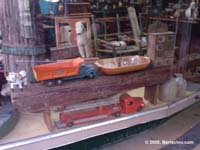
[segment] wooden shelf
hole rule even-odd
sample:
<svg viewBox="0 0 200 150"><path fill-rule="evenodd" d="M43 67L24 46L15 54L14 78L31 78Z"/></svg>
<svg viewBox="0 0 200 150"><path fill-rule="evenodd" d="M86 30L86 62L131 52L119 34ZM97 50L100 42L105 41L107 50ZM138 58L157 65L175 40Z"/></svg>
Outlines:
<svg viewBox="0 0 200 150"><path fill-rule="evenodd" d="M72 105L77 103L89 101L97 99L106 98L121 92L122 91L130 90L136 88L145 86L149 86L162 83L169 79L171 74L171 67L161 67L159 68L148 69L136 72L131 72L131 73L112 76L107 76L100 73L96 78L91 80L87 79L80 79L68 81L64 82L63 85L50 87L45 86L40 83L32 84L26 87L23 91L15 90L12 94L12 99L13 105L21 111L28 112L40 112L48 109L53 106ZM100 86L102 90L98 90ZM90 91L89 93L85 91ZM27 100L27 96L29 97Z"/></svg>
<svg viewBox="0 0 200 150"><path fill-rule="evenodd" d="M200 19L194 20L179 19L178 20L175 18L169 18L165 17L167 18L163 17L162 18L160 17L154 17L142 15L142 17L147 18L153 20L167 21L174 22L178 21L180 23L186 23L197 24L198 23Z"/></svg>
<svg viewBox="0 0 200 150"><path fill-rule="evenodd" d="M96 18L96 21L99 22L112 22L118 18L114 17L106 17L104 18ZM120 22L121 21L125 20L129 20L129 17L127 16L122 16L124 17L119 17Z"/></svg>
<svg viewBox="0 0 200 150"><path fill-rule="evenodd" d="M64 13L66 17L66 15L75 16L86 16L90 15L89 11L90 3L88 2L77 2L71 3L73 2L66 2L65 0L64 5Z"/></svg>
<svg viewBox="0 0 200 150"><path fill-rule="evenodd" d="M70 13L69 16L82 16L87 17L88 16L89 17L93 14L89 13Z"/></svg>
<svg viewBox="0 0 200 150"><path fill-rule="evenodd" d="M89 5L91 4L87 2L83 2L81 3L66 3L64 4L71 5Z"/></svg>

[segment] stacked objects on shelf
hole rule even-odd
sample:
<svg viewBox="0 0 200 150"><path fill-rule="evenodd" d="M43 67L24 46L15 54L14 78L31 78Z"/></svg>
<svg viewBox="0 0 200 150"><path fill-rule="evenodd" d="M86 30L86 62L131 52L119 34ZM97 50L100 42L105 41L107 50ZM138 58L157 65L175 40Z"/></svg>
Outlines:
<svg viewBox="0 0 200 150"><path fill-rule="evenodd" d="M127 9L131 4L130 5L130 0L111 0L107 1L103 0L105 1L95 0L90 0L91 5L90 9L91 13L98 17L112 16L112 17L116 16L116 13L120 15L121 16L127 15Z"/></svg>
<svg viewBox="0 0 200 150"><path fill-rule="evenodd" d="M175 47L174 49L175 41L175 36L174 32L165 32L161 33L149 33L148 40L148 49L147 54L148 56L152 61L154 67L169 66L173 65L174 59Z"/></svg>
<svg viewBox="0 0 200 150"><path fill-rule="evenodd" d="M85 16L90 15L89 9L90 11L90 5L89 1L85 0L64 0L64 8L65 6L64 13L65 15L76 16Z"/></svg>

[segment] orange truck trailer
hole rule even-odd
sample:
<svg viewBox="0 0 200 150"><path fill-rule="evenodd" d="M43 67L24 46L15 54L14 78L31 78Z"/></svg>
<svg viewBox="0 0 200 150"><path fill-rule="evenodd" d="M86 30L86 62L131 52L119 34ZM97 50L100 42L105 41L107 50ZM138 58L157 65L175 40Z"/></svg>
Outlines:
<svg viewBox="0 0 200 150"><path fill-rule="evenodd" d="M77 58L75 59L74 59L52 63L45 64L39 65L34 66L33 69L34 76L37 82L38 81L42 81L46 83L50 86L56 83L57 84L59 85L60 84L65 80L69 80L74 79L87 77L89 78L93 78L96 76L97 70L95 66L91 64L86 64L82 58Z"/></svg>
<svg viewBox="0 0 200 150"><path fill-rule="evenodd" d="M56 123L57 128L72 127L73 125L86 123L108 118L112 116L118 117L122 114L128 114L141 111L144 106L144 103L142 98L140 97L132 97L126 93L122 95L121 94L119 103L113 104L112 105L100 106L93 108L90 109L77 111L65 112L64 111L60 113L59 117L59 121L57 122Z"/></svg>

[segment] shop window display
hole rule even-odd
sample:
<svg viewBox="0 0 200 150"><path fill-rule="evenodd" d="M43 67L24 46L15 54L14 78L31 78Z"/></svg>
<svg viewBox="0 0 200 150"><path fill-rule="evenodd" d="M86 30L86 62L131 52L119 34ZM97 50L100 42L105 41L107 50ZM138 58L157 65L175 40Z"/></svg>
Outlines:
<svg viewBox="0 0 200 150"><path fill-rule="evenodd" d="M0 0L0 82L1 86L0 111L7 115L0 115L0 147L10 147L23 148L20 146L30 147L34 143L36 147L42 145L42 148L47 149L81 141L94 136L139 126L144 123L148 125L152 121L168 118L189 106L198 102L200 96L198 83L200 78L199 68L200 58L200 48L198 44L200 39L199 22L199 0L164 0L158 1L148 0L32 0ZM99 143L95 146L88 141L85 149L94 148L107 143ZM187 87L192 87L189 92ZM64 136L68 141L63 140ZM196 82L194 86L191 82ZM76 134L80 136L75 138Z"/></svg>

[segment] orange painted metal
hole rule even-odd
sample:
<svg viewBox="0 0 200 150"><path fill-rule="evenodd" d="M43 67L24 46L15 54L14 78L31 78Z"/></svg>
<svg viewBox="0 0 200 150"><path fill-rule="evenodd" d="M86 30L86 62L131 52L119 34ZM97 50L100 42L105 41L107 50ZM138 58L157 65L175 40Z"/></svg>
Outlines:
<svg viewBox="0 0 200 150"><path fill-rule="evenodd" d="M35 78L38 81L49 80L53 79L66 77L70 76L74 76L78 75L79 71L80 63L81 65L84 61L85 60L81 58L78 58L74 59L63 61L58 62L54 63L45 64L41 65L37 65L33 67L33 70Z"/></svg>
<svg viewBox="0 0 200 150"><path fill-rule="evenodd" d="M95 62L96 65L100 68L102 72L108 75L112 75L121 74L125 73L130 72L141 70L142 70L148 67L151 61L150 60L148 57L140 56L123 56L125 57L120 57L104 59L100 59Z"/></svg>

